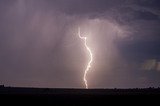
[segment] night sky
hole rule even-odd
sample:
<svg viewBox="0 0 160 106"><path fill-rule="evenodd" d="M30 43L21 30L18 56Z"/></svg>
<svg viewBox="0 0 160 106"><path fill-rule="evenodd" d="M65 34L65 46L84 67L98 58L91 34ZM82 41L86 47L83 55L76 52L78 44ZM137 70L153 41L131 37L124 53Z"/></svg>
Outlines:
<svg viewBox="0 0 160 106"><path fill-rule="evenodd" d="M89 57L82 40L78 36L78 27L80 27L82 36L86 36L88 45L91 49L93 53L93 61L91 69L87 75L87 77L89 88L133 88L156 87L160 87L160 0L0 0L0 85L22 87L33 87L56 88L84 88L83 76Z"/></svg>

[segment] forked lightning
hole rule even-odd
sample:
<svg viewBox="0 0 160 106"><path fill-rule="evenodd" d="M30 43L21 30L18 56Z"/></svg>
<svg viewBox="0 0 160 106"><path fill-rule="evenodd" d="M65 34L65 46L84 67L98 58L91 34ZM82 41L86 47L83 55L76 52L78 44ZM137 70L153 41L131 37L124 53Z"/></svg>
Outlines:
<svg viewBox="0 0 160 106"><path fill-rule="evenodd" d="M83 37L81 36L80 27L78 30L78 34L80 39L84 40L84 43L85 47L89 53L90 59L85 70L83 78L85 84L85 88L88 89L88 85L87 78L86 79L87 75L87 74L90 68L91 68L91 64L93 60L93 55L90 48L88 47L87 42L87 37Z"/></svg>

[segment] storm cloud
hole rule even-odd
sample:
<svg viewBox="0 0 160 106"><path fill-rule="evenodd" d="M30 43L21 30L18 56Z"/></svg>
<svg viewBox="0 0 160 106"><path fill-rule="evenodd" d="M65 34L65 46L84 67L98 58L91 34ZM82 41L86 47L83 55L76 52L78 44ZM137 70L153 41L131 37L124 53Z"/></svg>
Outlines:
<svg viewBox="0 0 160 106"><path fill-rule="evenodd" d="M41 87L64 88L84 88L83 77L84 71L88 59L88 55L81 40L77 36L79 26L83 35L88 37L88 43L93 53L94 59L91 70L88 74L87 77L90 88L112 88L149 87L158 87L160 82L160 73L159 69L160 53L160 13L159 0L84 0L1 0L0 3L0 83L9 86Z"/></svg>

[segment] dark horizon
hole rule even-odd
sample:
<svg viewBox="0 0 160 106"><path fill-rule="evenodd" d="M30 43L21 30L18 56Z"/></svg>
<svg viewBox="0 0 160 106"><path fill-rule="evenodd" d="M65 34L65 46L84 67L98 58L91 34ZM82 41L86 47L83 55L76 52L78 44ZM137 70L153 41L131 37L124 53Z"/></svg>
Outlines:
<svg viewBox="0 0 160 106"><path fill-rule="evenodd" d="M104 89L109 90L128 90L141 89L160 89L160 87L151 87L137 88L87 88L89 89L83 88L69 88L71 87L67 88L56 88L42 87L30 87L16 86L10 86L0 85L0 88L20 88L24 89L22 88L29 89L63 89L61 90L65 89L69 89L73 90L71 89L84 90L106 90Z"/></svg>
<svg viewBox="0 0 160 106"><path fill-rule="evenodd" d="M154 89L156 88L140 89L72 89L74 88L66 89L61 88L59 89L37 88L23 88L5 87L0 87L0 92L1 104L9 105L7 104L16 105L20 105L24 104L31 105L37 104L36 105L62 105L72 105L76 106L89 105L102 105L113 104L117 103L120 104L122 103L123 105L127 103L132 103L132 102L137 104L138 103L149 104L147 103L155 104L158 102L157 99L160 95L160 88ZM153 99L153 103L152 101Z"/></svg>

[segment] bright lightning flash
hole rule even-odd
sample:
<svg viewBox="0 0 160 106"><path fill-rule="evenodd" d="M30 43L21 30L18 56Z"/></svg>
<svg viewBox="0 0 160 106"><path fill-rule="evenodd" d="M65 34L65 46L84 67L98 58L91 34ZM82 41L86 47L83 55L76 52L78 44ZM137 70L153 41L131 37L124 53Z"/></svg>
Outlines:
<svg viewBox="0 0 160 106"><path fill-rule="evenodd" d="M80 39L84 40L84 43L85 47L89 53L90 59L85 70L83 78L85 85L86 89L88 89L88 88L87 77L86 79L87 75L87 74L90 68L91 68L91 64L93 60L93 55L90 48L88 47L87 42L87 37L82 37L80 31L80 27L78 30L78 34Z"/></svg>

